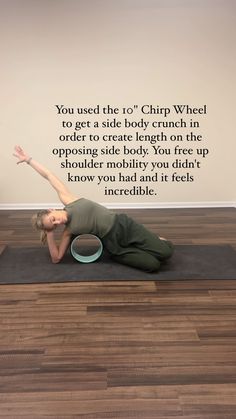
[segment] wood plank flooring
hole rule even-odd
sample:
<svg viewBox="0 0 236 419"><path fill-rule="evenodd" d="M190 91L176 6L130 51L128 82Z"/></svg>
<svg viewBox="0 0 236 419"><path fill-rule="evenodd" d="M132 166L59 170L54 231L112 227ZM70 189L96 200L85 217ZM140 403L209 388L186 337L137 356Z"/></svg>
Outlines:
<svg viewBox="0 0 236 419"><path fill-rule="evenodd" d="M236 419L236 281L150 281L107 282L18 285L0 285L0 418L40 419L72 418L95 419L119 418L166 419ZM236 250L236 208L215 208L207 209L130 210L125 211L152 230L170 239L176 244L231 244ZM32 211L0 211L0 250L7 244L15 246L26 246L38 244L37 234L32 230L29 221Z"/></svg>

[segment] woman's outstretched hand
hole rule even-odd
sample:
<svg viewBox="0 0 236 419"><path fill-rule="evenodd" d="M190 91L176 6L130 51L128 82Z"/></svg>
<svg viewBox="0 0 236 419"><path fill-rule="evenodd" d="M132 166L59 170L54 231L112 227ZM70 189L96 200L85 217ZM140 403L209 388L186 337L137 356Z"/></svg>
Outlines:
<svg viewBox="0 0 236 419"><path fill-rule="evenodd" d="M15 151L13 155L18 158L18 160L17 164L24 163L22 162L27 162L29 159L30 158L28 154L25 153L23 149L19 146L17 144L14 149Z"/></svg>

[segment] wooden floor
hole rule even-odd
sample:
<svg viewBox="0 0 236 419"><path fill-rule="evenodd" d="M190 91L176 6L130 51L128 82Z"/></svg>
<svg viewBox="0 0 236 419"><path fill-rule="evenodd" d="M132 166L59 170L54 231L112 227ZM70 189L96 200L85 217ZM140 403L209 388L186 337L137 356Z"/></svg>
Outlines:
<svg viewBox="0 0 236 419"><path fill-rule="evenodd" d="M10 418L58 418L105 419L109 418L222 419L236 419L236 281L194 281L162 282L124 282L70 283L31 285L0 285L0 418ZM201 244L230 244L236 248L236 208L222 209L131 210L125 211L157 233L171 239L174 243ZM0 245L26 246L38 243L38 237L32 230L28 220L32 211L0 211Z"/></svg>

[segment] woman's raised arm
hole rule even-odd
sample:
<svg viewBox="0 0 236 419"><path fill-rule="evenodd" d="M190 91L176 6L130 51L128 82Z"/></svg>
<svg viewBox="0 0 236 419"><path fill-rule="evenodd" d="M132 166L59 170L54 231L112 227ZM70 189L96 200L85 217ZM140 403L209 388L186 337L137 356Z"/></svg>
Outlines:
<svg viewBox="0 0 236 419"><path fill-rule="evenodd" d="M56 176L49 170L31 157L19 146L15 146L15 151L13 155L18 158L18 160L17 164L24 163L24 162L28 164L38 173L44 178L48 180L51 185L56 191L61 201L64 205L66 205L75 200L79 198L78 197L72 194L60 179Z"/></svg>

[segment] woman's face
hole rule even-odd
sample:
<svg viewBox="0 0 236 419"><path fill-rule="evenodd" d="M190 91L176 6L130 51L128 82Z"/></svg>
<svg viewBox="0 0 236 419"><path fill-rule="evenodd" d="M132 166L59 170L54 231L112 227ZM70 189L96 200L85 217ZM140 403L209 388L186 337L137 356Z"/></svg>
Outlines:
<svg viewBox="0 0 236 419"><path fill-rule="evenodd" d="M50 212L43 217L43 224L45 229L48 230L52 230L56 228L59 225L65 224L67 221L67 215L65 211L55 210L50 210Z"/></svg>

